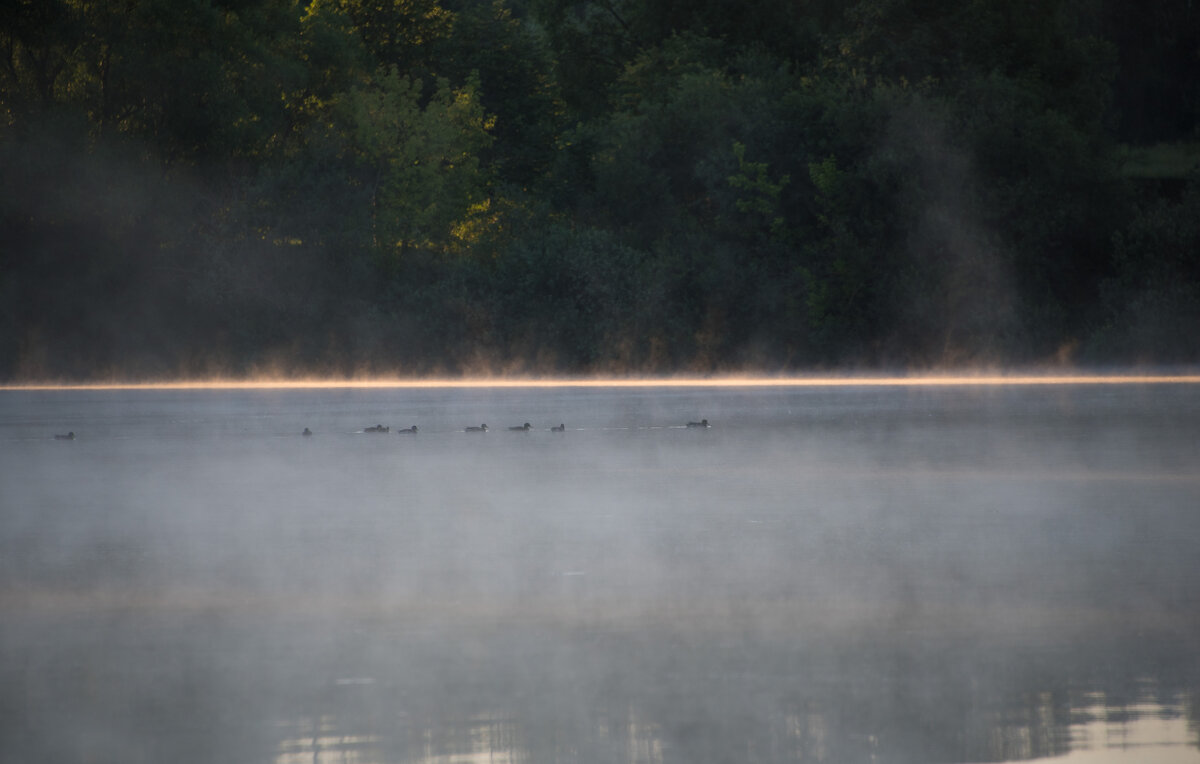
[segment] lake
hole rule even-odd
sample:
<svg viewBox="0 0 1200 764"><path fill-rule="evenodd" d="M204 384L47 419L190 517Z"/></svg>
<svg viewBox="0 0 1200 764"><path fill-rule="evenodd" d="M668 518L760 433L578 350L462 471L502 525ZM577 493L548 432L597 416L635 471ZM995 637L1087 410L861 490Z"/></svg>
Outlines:
<svg viewBox="0 0 1200 764"><path fill-rule="evenodd" d="M1200 384L1131 385L349 389L0 391L0 760L14 762L707 763L726 762L992 762L1037 759L1085 763L1200 762Z"/></svg>

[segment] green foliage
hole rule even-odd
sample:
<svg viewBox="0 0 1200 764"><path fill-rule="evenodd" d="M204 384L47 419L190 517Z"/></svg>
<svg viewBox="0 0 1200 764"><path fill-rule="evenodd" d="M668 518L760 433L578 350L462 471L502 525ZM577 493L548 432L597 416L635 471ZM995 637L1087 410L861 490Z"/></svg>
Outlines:
<svg viewBox="0 0 1200 764"><path fill-rule="evenodd" d="M52 107L67 96L72 88L70 80L86 42L88 21L78 5L67 0L18 0L0 5L0 115L4 124L9 125Z"/></svg>
<svg viewBox="0 0 1200 764"><path fill-rule="evenodd" d="M745 161L746 146L736 140L733 144L733 151L738 163L738 172L728 178L729 185L744 193L735 203L737 210L752 218L761 220L769 230L772 237L781 238L785 235L785 221L780 212L779 206L780 194L783 189L790 181L790 176L784 174L776 181L771 181L767 171L768 167L767 163Z"/></svg>
<svg viewBox="0 0 1200 764"><path fill-rule="evenodd" d="M480 365L558 371L795 368L815 365L1031 362L1079 353L1089 359L1194 361L1197 297L1197 192L1178 168L1131 171L1130 157L1164 156L1138 144L1196 138L1196 8L1175 0L1136 13L1115 0L816 0L806 3L650 0L9 0L0 9L0 375L193 372L295 365L313 369L477 370Z"/></svg>
<svg viewBox="0 0 1200 764"><path fill-rule="evenodd" d="M1110 94L1114 107L1111 118L1118 140L1138 146L1158 143L1196 140L1200 109L1200 6L1192 0L1164 0L1145 6L1112 0L1103 3L1097 18L1097 33L1116 48L1118 67Z"/></svg>
<svg viewBox="0 0 1200 764"><path fill-rule="evenodd" d="M610 234L592 229L574 230L555 225L530 238L517 242L496 263L487 282L488 294L480 297L492 305L497 319L504 358L524 359L537 370L594 369L618 355L644 355L647 349L636 346L638 313L645 284L638 279L642 255L622 245Z"/></svg>
<svg viewBox="0 0 1200 764"><path fill-rule="evenodd" d="M436 64L439 45L451 35L455 16L435 0L311 0L306 12L311 20L322 19L324 24L342 28L361 46L373 64L386 69L395 69L405 75L418 76L431 70Z"/></svg>
<svg viewBox="0 0 1200 764"><path fill-rule="evenodd" d="M393 68L366 86L352 90L339 100L337 115L349 126L350 150L363 171L362 178L370 187L373 240L381 254L400 253L411 248L444 250L451 246L455 227L486 199L487 184L477 155L489 144L488 126L473 83L454 91L443 79L427 103L421 104L422 84L402 76Z"/></svg>
<svg viewBox="0 0 1200 764"><path fill-rule="evenodd" d="M555 78L562 84L566 105L583 119L600 116L608 109L607 91L619 76L628 60L638 51L639 43L627 17L635 4L632 0L529 0L530 9L545 32L555 63Z"/></svg>
<svg viewBox="0 0 1200 764"><path fill-rule="evenodd" d="M494 141L481 154L482 161L493 168L498 181L512 188L535 191L554 162L556 140L564 125L561 91L554 77L554 62L546 42L536 29L518 19L502 0L493 0L464 8L457 14L452 37L448 42L454 52L445 62L441 73L455 83L476 82L480 103L494 123L490 131Z"/></svg>
<svg viewBox="0 0 1200 764"><path fill-rule="evenodd" d="M1092 357L1100 359L1114 358L1133 363L1160 362L1182 363L1195 361L1195 339L1200 331L1200 176L1193 175L1179 200L1157 199L1146 204L1127 226L1114 236L1114 276L1104 283L1105 324L1085 349Z"/></svg>
<svg viewBox="0 0 1200 764"><path fill-rule="evenodd" d="M1152 146L1133 147L1123 146L1121 153L1121 175L1128 178L1159 180L1166 179L1185 179L1196 172L1200 172L1200 141L1187 143L1159 143Z"/></svg>

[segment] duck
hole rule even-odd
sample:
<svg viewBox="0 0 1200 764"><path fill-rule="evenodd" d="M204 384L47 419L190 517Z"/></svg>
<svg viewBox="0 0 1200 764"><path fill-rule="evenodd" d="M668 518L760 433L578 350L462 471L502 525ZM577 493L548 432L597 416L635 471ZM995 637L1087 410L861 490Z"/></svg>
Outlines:
<svg viewBox="0 0 1200 764"><path fill-rule="evenodd" d="M485 432L488 430L488 426L486 424L482 424L478 427L472 426L467 427L463 430L466 432Z"/></svg>
<svg viewBox="0 0 1200 764"><path fill-rule="evenodd" d="M307 427L305 427L302 433L303 436L308 437L313 435L312 431Z"/></svg>
<svg viewBox="0 0 1200 764"><path fill-rule="evenodd" d="M398 429L396 434L416 434L418 431L417 425L414 425L409 428Z"/></svg>
<svg viewBox="0 0 1200 764"><path fill-rule="evenodd" d="M709 428L710 425L707 419L703 419L698 422L689 421L685 427L692 428Z"/></svg>
<svg viewBox="0 0 1200 764"><path fill-rule="evenodd" d="M77 435L72 431L65 434L55 434L54 437L57 440L75 440Z"/></svg>
<svg viewBox="0 0 1200 764"><path fill-rule="evenodd" d="M381 424L378 424L374 426L365 427L364 432L371 433L385 433L389 432L390 428Z"/></svg>
<svg viewBox="0 0 1200 764"><path fill-rule="evenodd" d="M550 427L552 432L565 432L565 424L560 423L559 425Z"/></svg>
<svg viewBox="0 0 1200 764"><path fill-rule="evenodd" d="M514 426L508 427L509 431L529 431L531 428L531 423L527 422L520 426Z"/></svg>

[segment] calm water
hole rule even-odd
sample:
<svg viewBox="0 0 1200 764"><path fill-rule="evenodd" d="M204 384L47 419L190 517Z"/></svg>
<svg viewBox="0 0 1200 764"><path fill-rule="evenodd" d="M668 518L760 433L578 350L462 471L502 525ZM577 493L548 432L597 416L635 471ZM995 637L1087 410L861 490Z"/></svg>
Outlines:
<svg viewBox="0 0 1200 764"><path fill-rule="evenodd" d="M948 388L0 392L0 762L672 762L983 762L1047 759L1086 763L1200 762L1200 386ZM387 435L362 432L378 422L393 428ZM704 416L712 429L681 427ZM486 421L486 434L462 432Z"/></svg>

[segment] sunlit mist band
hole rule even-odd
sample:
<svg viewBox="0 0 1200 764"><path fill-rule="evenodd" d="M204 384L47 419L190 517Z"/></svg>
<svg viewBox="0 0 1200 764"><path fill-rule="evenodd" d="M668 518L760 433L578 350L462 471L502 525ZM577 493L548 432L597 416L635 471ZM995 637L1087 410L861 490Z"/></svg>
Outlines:
<svg viewBox="0 0 1200 764"><path fill-rule="evenodd" d="M291 379L226 379L141 382L101 382L65 384L35 382L0 385L0 390L21 391L78 390L181 390L326 389L517 388L626 388L815 387L974 387L997 386L1142 385L1200 385L1200 374L1027 375L980 375L958 374L921 376L854 376L765 377L733 376L644 378L457 378L423 379L384 378L344 379L301 378Z"/></svg>

